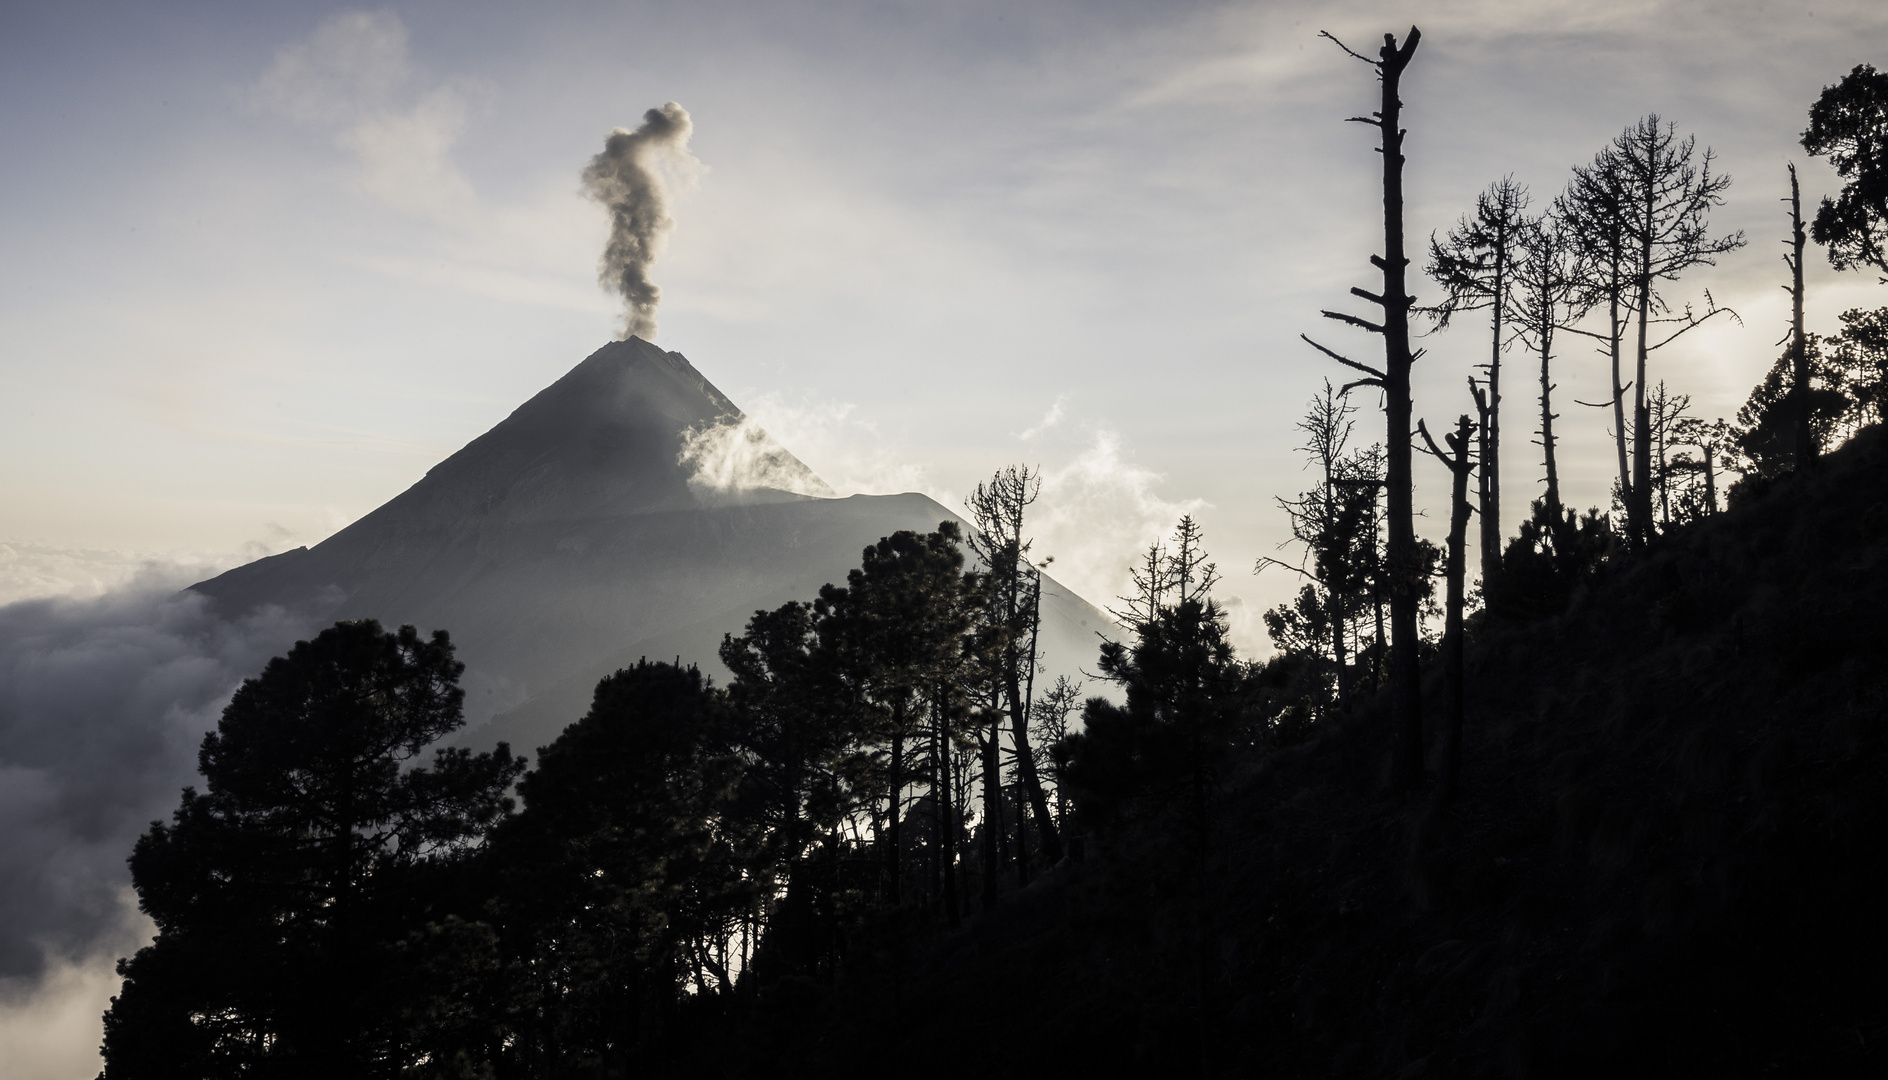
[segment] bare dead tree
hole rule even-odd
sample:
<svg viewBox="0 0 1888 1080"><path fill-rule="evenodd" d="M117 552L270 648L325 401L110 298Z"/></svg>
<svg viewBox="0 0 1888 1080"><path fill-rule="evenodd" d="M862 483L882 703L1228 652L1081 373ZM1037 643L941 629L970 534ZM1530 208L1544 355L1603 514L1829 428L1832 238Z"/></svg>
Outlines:
<svg viewBox="0 0 1888 1080"><path fill-rule="evenodd" d="M1130 628L1138 628L1154 621L1165 602L1166 595L1176 584L1171 581L1170 557L1162 543L1158 540L1149 543L1147 550L1139 555L1135 564L1129 567L1133 591L1130 595L1117 598L1122 607L1106 609L1118 622Z"/></svg>
<svg viewBox="0 0 1888 1080"><path fill-rule="evenodd" d="M1207 561L1203 545L1203 530L1188 513L1182 516L1174 535L1174 551L1169 560L1167 574L1180 604L1184 604L1190 600L1202 600L1221 579L1214 563Z"/></svg>
<svg viewBox="0 0 1888 1080"><path fill-rule="evenodd" d="M1539 357L1540 423L1537 442L1543 449L1544 483L1543 503L1559 544L1566 543L1566 518L1561 499L1553 422L1559 415L1553 411L1551 370L1556 332L1562 325L1576 322L1585 315L1594 297L1586 284L1590 276L1579 245L1559 217L1550 212L1525 223L1521 236L1521 254L1515 263L1513 304L1516 336Z"/></svg>
<svg viewBox="0 0 1888 1080"><path fill-rule="evenodd" d="M1689 416L1691 400L1689 395L1673 394L1661 379L1649 395L1646 413L1651 428L1650 437L1653 448L1652 486L1658 497L1659 525L1669 527L1673 521L1671 505L1675 479L1690 472L1689 467L1673 467L1672 448L1681 444L1680 431Z"/></svg>
<svg viewBox="0 0 1888 1080"><path fill-rule="evenodd" d="M1699 453L1694 459L1688 451L1676 452L1668 467L1674 474L1688 472L1703 483L1702 490L1690 484L1680 499L1681 518L1687 520L1717 513L1717 476L1720 456L1731 439L1727 424L1722 418L1708 422L1699 417L1685 416L1677 419L1670 436L1671 445L1678 447L1695 447Z"/></svg>
<svg viewBox="0 0 1888 1080"><path fill-rule="evenodd" d="M1448 714L1444 730L1440 781L1436 797L1438 803L1447 803L1459 790L1465 703L1463 648L1465 588L1465 533L1472 508L1467 497L1468 476L1477 468L1471 456L1471 440L1477 425L1463 414L1455 431L1444 435L1450 453L1443 453L1420 420L1417 427L1430 453L1448 468L1452 476L1450 529L1447 540L1445 628L1442 646Z"/></svg>
<svg viewBox="0 0 1888 1080"><path fill-rule="evenodd" d="M1510 176L1493 183L1477 197L1475 210L1439 241L1432 234L1427 272L1444 290L1444 299L1428 310L1441 330L1457 312L1487 309L1490 313L1491 331L1489 360L1481 367L1486 377L1486 391L1476 393L1480 414L1479 435L1478 504L1481 517L1479 542L1483 581L1491 583L1498 571L1501 549L1500 450L1501 359L1511 340L1506 325L1514 310L1517 263L1524 253L1528 191Z"/></svg>
<svg viewBox="0 0 1888 1080"><path fill-rule="evenodd" d="M1791 391L1794 432L1795 463L1798 469L1806 468L1815 458L1817 441L1813 432L1809 391L1811 382L1810 361L1804 326L1804 277L1803 260L1807 237L1801 211L1800 189L1795 164L1789 163L1791 238L1787 243L1792 249L1784 258L1792 273L1792 284L1786 287L1792 298L1792 319L1789 340L1792 363L1792 384Z"/></svg>
<svg viewBox="0 0 1888 1080"><path fill-rule="evenodd" d="M1591 209L1608 220L1602 224L1623 240L1635 341L1633 440L1630 479L1624 484L1628 534L1636 544L1645 542L1652 529L1651 428L1647 413L1647 366L1650 353L1727 309L1717 308L1707 291L1708 312L1696 317L1688 306L1681 315L1666 317L1672 309L1659 293L1659 285L1698 265L1715 265L1715 257L1744 246L1742 233L1711 237L1706 218L1730 184L1729 176L1712 174L1714 155L1707 147L1699 157L1694 136L1679 140L1673 125L1652 114L1628 127L1598 154L1591 169L1576 170L1575 190L1595 188ZM1653 328L1664 321L1682 324L1654 344ZM1623 391L1615 374L1616 422ZM1617 323L1608 332L1618 335Z"/></svg>
<svg viewBox="0 0 1888 1080"><path fill-rule="evenodd" d="M1063 788L1060 766L1049 750L1068 736L1069 718L1082 708L1085 681L1071 680L1065 675L1059 675L1055 683L1034 703L1037 728L1042 734L1042 747L1038 756L1039 769L1049 775L1055 789L1056 820L1059 827L1066 828L1066 793Z"/></svg>
<svg viewBox="0 0 1888 1080"><path fill-rule="evenodd" d="M1382 336L1385 358L1381 369L1346 358L1301 334L1318 351L1363 375L1343 389L1364 385L1382 388L1386 418L1386 466L1388 541L1385 560L1390 594L1392 723L1395 731L1391 770L1393 789L1406 794L1420 788L1423 776L1418 614L1420 561L1414 532L1410 369L1419 354L1411 350L1409 318L1415 300L1407 291L1408 258L1405 253L1404 222L1401 79L1420 43L1420 30L1412 25L1401 46L1387 33L1374 61L1355 52L1327 33L1323 34L1350 55L1373 66L1381 86L1380 108L1369 116L1348 118L1380 129L1384 254L1370 260L1382 273L1381 294L1353 287L1351 293L1380 307L1381 323L1333 311L1323 311L1324 316Z"/></svg>
<svg viewBox="0 0 1888 1080"><path fill-rule="evenodd" d="M1552 213L1565 226L1567 236L1577 243L1581 266L1586 272L1581 285L1584 310L1604 312L1604 330L1589 331L1571 322L1561 328L1600 340L1610 363L1610 396L1606 402L1576 403L1612 410L1617 466L1616 486L1623 504L1631 500L1631 473L1624 400L1633 383L1622 381L1624 340L1630 317L1631 254L1625 227L1625 177L1620 163L1602 151L1589 166L1577 167L1567 189L1556 199Z"/></svg>

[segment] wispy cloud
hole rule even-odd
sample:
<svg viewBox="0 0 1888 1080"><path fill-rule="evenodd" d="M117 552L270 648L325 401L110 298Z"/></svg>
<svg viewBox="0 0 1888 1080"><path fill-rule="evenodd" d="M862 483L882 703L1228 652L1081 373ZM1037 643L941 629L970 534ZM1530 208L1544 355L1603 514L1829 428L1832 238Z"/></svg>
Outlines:
<svg viewBox="0 0 1888 1080"><path fill-rule="evenodd" d="M762 394L742 405L754 425L763 429L818 474L836 495L922 492L951 507L957 507L962 495L941 486L925 466L910 458L893 439L887 437L877 423L860 418L855 404L804 397L794 402L778 394Z"/></svg>
<svg viewBox="0 0 1888 1080"><path fill-rule="evenodd" d="M571 189L562 189L525 204L500 206L483 199L454 157L459 142L497 90L479 80L463 78L432 79L411 60L405 24L393 12L346 12L327 19L310 36L279 49L271 66L246 89L246 102L254 112L327 137L347 156L341 184L358 197L432 229L438 257L366 256L351 260L391 277L422 281L514 303L587 311L599 307L566 282L589 262L582 245L601 242L601 233L586 240L584 224L596 224Z"/></svg>
<svg viewBox="0 0 1888 1080"><path fill-rule="evenodd" d="M1096 427L1085 447L1067 463L1044 470L1041 495L1034 513L1035 556L1054 556L1053 574L1092 602L1105 607L1129 590L1129 567L1138 552L1169 534L1181 516L1209 505L1200 499L1173 500L1160 492L1166 477L1134 462L1127 443L1115 430Z"/></svg>
<svg viewBox="0 0 1888 1080"><path fill-rule="evenodd" d="M1064 416L1065 395L1059 395L1038 423L1022 432L1017 434L1018 439L1026 442L1034 440L1060 423Z"/></svg>

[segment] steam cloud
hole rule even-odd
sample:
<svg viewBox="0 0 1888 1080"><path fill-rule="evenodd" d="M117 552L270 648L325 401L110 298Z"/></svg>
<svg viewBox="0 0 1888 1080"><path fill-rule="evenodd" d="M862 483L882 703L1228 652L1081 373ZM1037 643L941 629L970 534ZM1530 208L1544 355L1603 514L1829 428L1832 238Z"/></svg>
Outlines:
<svg viewBox="0 0 1888 1080"><path fill-rule="evenodd" d="M769 489L823 498L834 497L835 491L749 417L725 417L685 432L678 463L691 468L689 483L698 493L727 494Z"/></svg>
<svg viewBox="0 0 1888 1080"><path fill-rule="evenodd" d="M623 337L635 336L652 341L656 331L655 315L662 295L649 274L675 224L669 213L669 175L690 179L701 167L688 148L693 125L688 113L676 102L645 112L642 124L633 132L619 127L610 133L603 151L593 158L582 174L585 193L608 208L612 223L611 234L600 263L599 281L605 288L622 294L626 307Z"/></svg>

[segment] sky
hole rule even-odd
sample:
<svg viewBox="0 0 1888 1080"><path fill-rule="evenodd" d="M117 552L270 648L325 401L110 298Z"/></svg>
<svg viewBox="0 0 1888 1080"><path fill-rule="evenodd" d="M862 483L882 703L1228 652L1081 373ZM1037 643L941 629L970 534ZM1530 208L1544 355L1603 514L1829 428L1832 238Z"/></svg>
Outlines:
<svg viewBox="0 0 1888 1080"><path fill-rule="evenodd" d="M1250 571L1288 537L1277 499L1310 486L1293 425L1334 366L1297 339L1301 331L1360 356L1376 343L1317 315L1371 282L1380 229L1374 130L1342 121L1374 106L1373 74L1317 35L1326 29L1360 51L1418 24L1424 40L1404 82L1411 244L1449 227L1488 183L1511 173L1543 206L1611 136L1649 112L1696 136L1734 181L1712 223L1750 244L1674 284L1669 296L1738 311L1663 351L1653 371L1707 417L1730 416L1776 355L1788 314L1782 251L1786 162L1798 162L1809 201L1836 190L1834 175L1796 143L1817 92L1888 45L1888 7L1875 0L1807 4L1713 0L1212 3L928 2L422 3L375 7L299 4L8 3L0 14L0 431L0 599L15 672L26 640L114 641L110 657L143 688L100 708L142 717L170 692L159 742L187 747L253 660L242 633L206 630L166 590L262 554L317 542L396 494L617 333L620 306L596 284L607 218L578 177L609 131L673 100L691 114L697 170L674 199L674 234L652 274L663 292L656 343L681 353L841 493L923 490L954 509L977 482L1010 463L1040 466L1046 481L1033 528L1060 577L1101 604L1123 589L1130 556L1190 511L1202 522L1242 650L1268 651L1258 613L1296 589L1288 573ZM48 929L50 965L0 995L0 1047L31 1076L89 1076L110 963ZM1611 473L1604 417L1571 403L1606 396L1601 358L1570 342L1557 362L1567 499L1603 507ZM1485 327L1472 316L1422 341L1415 410L1438 428L1469 409L1464 380L1485 349ZM1503 504L1510 534L1538 485L1525 360L1509 372ZM1885 302L1873 276L1836 273L1811 253L1809 328L1829 329L1842 309ZM1418 460L1419 533L1441 539L1446 472ZM90 837L96 866L119 865L116 825L45 835ZM85 802L56 784L35 804L15 785L21 815ZM30 688L17 673L0 698L22 709ZM85 903L122 906L99 877ZM0 730L0 771L20 743ZM1360 434L1381 421L1360 396Z"/></svg>

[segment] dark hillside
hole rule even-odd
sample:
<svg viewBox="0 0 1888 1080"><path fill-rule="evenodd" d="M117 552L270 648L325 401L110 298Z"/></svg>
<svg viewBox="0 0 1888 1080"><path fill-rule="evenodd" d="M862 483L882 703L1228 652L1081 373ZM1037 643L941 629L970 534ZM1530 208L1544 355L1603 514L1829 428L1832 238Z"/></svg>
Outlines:
<svg viewBox="0 0 1888 1080"><path fill-rule="evenodd" d="M1888 444L1872 427L1805 476L1785 476L1737 509L1664 536L1642 555L1615 565L1564 614L1527 625L1482 624L1468 650L1468 722L1461 799L1445 809L1390 800L1387 790L1388 708L1371 708L1291 749L1253 750L1219 796L1205 875L1169 820L1151 816L1087 862L1044 880L954 938L883 926L877 944L856 942L839 987L766 990L749 1042L754 1065L783 1058L853 1076L873 1067L956 1075L1187 1074L1294 1077L1888 1076L1888 631ZM1430 731L1440 713L1440 688L1431 682Z"/></svg>

